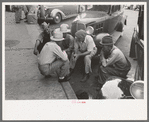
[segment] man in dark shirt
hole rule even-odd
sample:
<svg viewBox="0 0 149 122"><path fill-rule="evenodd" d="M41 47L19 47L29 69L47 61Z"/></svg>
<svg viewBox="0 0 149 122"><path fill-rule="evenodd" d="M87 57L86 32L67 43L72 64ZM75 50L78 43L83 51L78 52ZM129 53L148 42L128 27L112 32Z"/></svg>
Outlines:
<svg viewBox="0 0 149 122"><path fill-rule="evenodd" d="M34 53L35 55L39 55L43 47L46 43L50 41L51 33L49 26L51 24L47 24L46 22L43 22L41 26L42 26L43 32L39 33L41 34L39 35L37 40L36 41L34 49Z"/></svg>
<svg viewBox="0 0 149 122"><path fill-rule="evenodd" d="M127 58L125 56L120 49L119 49L115 46L113 45L113 41L111 36L105 36L104 38L103 36L101 43L103 46L103 47L101 51L100 59L101 63L99 66L98 79L99 84L100 82L101 88L104 83L105 85L106 80L111 76L116 76L124 78L126 78L126 76L131 67L131 65Z"/></svg>

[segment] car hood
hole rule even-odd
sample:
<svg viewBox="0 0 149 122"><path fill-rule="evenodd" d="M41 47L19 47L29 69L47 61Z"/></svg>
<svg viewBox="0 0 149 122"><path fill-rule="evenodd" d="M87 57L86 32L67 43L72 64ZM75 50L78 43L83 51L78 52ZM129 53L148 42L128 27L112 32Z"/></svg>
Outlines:
<svg viewBox="0 0 149 122"><path fill-rule="evenodd" d="M105 12L97 11L88 11L86 12L81 13L75 18L74 23L76 21L80 21L84 23L88 23L93 21L97 21L97 20L105 18L105 17L109 15Z"/></svg>

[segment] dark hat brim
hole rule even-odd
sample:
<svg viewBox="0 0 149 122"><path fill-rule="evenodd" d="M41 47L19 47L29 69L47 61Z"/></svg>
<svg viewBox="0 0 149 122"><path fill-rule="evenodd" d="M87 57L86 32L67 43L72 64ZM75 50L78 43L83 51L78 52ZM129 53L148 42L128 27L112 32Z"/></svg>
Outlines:
<svg viewBox="0 0 149 122"><path fill-rule="evenodd" d="M102 41L99 43L104 46L113 45L113 43L102 43Z"/></svg>

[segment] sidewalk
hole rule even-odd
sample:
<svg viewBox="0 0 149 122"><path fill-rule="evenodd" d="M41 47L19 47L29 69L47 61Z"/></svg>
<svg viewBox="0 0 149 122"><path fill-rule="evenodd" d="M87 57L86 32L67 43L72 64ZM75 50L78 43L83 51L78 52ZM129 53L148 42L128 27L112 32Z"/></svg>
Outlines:
<svg viewBox="0 0 149 122"><path fill-rule="evenodd" d="M26 23L22 20L20 24L16 24L14 18L14 13L10 12L6 12L5 15L5 68L5 99L8 100L22 100L53 99L77 99L75 94L72 88L69 83L70 82L66 82L61 84L57 81L57 77L47 78L41 75L38 69L37 58L33 53L33 48L35 44L36 39L40 32L40 29L38 25L28 24Z"/></svg>

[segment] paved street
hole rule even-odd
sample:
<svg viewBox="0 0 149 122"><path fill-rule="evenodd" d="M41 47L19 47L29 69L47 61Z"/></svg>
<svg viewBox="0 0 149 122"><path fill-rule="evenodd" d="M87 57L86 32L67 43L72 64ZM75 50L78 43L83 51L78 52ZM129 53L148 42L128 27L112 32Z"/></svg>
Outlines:
<svg viewBox="0 0 149 122"><path fill-rule="evenodd" d="M135 26L136 28L137 24L138 11L130 10L125 10L125 15L129 16L127 18L127 26L124 27L124 33L122 38L119 38L119 39L116 44L129 59L131 63L132 67L130 71L127 76L130 78L134 78L134 74L136 66L136 61L131 58L129 58L129 53L130 49L131 39L133 34L134 28Z"/></svg>
<svg viewBox="0 0 149 122"><path fill-rule="evenodd" d="M57 77L47 78L41 75L38 69L37 61L37 57L33 54L33 48L35 44L35 41L40 31L40 27L37 25L30 25L26 23L22 20L20 24L16 24L14 20L14 13L10 12L6 12L5 35L5 99L8 100L19 100L40 99L75 99L76 97L69 83L70 82L68 82L61 84L57 81ZM66 91L63 90L65 89Z"/></svg>
<svg viewBox="0 0 149 122"><path fill-rule="evenodd" d="M37 65L37 58L33 53L33 48L37 37L40 32L40 28L38 25L34 25L28 24L26 23L22 20L20 24L16 24L14 20L14 13L10 12L6 12L5 23L5 99L8 100L17 100L40 99L68 99L69 94L71 99L75 99L76 97L73 93L81 89L87 91L93 95L93 96L97 94L96 93L95 88L97 80L96 82L93 77L96 73L96 70L94 70L92 76L87 82L82 84L79 82L83 75L79 72L74 73L70 81L62 85L58 82L56 77L48 78L46 78L40 74ZM128 75L129 78L133 78L134 76L135 69L136 65L136 61L132 60L134 59L129 58L129 54L131 39L134 28L137 24L137 21L138 11L129 10L125 10L125 14L128 15L127 24L127 25L124 30L124 35L120 38L116 44L124 53L129 59L132 65L132 68ZM66 23L70 25L71 27L71 23L74 18L75 17L68 19L56 25L57 24L51 24L51 29L57 28L62 23ZM66 96L66 91L68 92Z"/></svg>

